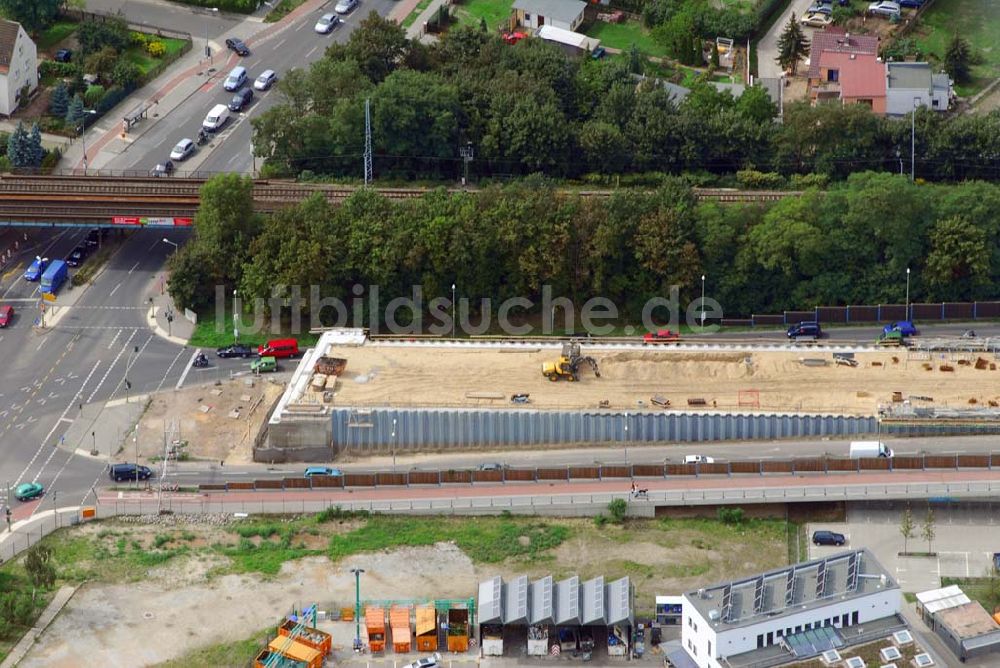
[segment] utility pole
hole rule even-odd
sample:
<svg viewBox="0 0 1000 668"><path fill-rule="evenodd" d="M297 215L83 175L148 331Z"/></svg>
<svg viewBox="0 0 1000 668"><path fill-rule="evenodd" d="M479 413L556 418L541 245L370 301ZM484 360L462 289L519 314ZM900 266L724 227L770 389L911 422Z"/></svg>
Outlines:
<svg viewBox="0 0 1000 668"><path fill-rule="evenodd" d="M911 113L911 182L915 182L915 117L919 98L914 98L913 103L913 107Z"/></svg>
<svg viewBox="0 0 1000 668"><path fill-rule="evenodd" d="M467 142L465 146L460 148L460 154L463 159L464 165L464 175L462 181L463 187L467 185L469 172L469 163L474 159L474 150L471 142Z"/></svg>
<svg viewBox="0 0 1000 668"><path fill-rule="evenodd" d="M356 652L360 652L361 648L360 631L360 575L365 572L364 569L358 568L353 568L349 570L355 575L355 589L356 593L355 612L356 631L353 648Z"/></svg>
<svg viewBox="0 0 1000 668"><path fill-rule="evenodd" d="M373 158L372 153L371 130L370 105L370 99L366 99L365 104L365 136L364 159L364 183L367 187L373 179Z"/></svg>

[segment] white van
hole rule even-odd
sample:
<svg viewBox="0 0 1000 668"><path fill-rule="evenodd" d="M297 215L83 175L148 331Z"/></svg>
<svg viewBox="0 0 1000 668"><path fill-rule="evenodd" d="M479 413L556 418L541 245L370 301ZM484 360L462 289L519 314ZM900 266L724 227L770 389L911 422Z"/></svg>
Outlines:
<svg viewBox="0 0 1000 668"><path fill-rule="evenodd" d="M231 92L239 90L247 81L247 70L241 66L236 66L228 75L224 83L225 90Z"/></svg>
<svg viewBox="0 0 1000 668"><path fill-rule="evenodd" d="M214 132L222 128L228 120L230 116L230 112L227 106L223 104L216 104L205 118L203 122L203 129L209 132Z"/></svg>
<svg viewBox="0 0 1000 668"><path fill-rule="evenodd" d="M850 443L850 447L849 454L852 459L869 458L892 458L894 455L892 449L880 441L855 441Z"/></svg>

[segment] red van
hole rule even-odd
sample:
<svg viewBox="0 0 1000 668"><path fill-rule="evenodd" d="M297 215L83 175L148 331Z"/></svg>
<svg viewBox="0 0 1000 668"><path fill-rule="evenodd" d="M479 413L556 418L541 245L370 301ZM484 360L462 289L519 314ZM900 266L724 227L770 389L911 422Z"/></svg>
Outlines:
<svg viewBox="0 0 1000 668"><path fill-rule="evenodd" d="M14 312L13 308L9 305L2 305L0 308L0 328L6 328L10 323L13 317Z"/></svg>
<svg viewBox="0 0 1000 668"><path fill-rule="evenodd" d="M279 358L290 358L298 356L300 353L296 339L289 338L269 341L265 344L258 346L258 353L261 357L268 356Z"/></svg>

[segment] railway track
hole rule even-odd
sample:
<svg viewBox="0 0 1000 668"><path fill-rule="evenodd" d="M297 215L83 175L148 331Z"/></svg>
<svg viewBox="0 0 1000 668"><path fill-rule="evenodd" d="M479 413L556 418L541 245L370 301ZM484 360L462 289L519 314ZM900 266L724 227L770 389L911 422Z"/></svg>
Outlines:
<svg viewBox="0 0 1000 668"><path fill-rule="evenodd" d="M144 216L191 216L197 208L204 179L177 177L162 178L148 177L36 176L0 176L0 220L23 221L99 219L119 215ZM254 208L263 213L268 213L303 200L318 192L334 205L340 203L359 189L354 187L329 184L305 184L288 181L258 180L254 182ZM747 191L701 188L694 191L699 200L728 203L773 201L802 194L794 191ZM432 190L427 188L381 188L377 191L391 200L405 200L423 196ZM563 191L582 197L610 198L614 191L608 190ZM451 193L472 192L476 190L448 189Z"/></svg>

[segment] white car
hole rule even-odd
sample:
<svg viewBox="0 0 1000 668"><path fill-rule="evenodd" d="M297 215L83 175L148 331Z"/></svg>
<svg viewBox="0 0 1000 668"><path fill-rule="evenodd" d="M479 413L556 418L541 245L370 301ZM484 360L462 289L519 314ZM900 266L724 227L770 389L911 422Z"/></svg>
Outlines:
<svg viewBox="0 0 1000 668"><path fill-rule="evenodd" d="M684 457L684 464L710 464L714 463L714 458L702 455L688 455Z"/></svg>
<svg viewBox="0 0 1000 668"><path fill-rule="evenodd" d="M441 660L441 654L436 652L435 653L427 657L419 659L402 667L405 668L433 668L437 666Z"/></svg>
<svg viewBox="0 0 1000 668"><path fill-rule="evenodd" d="M254 82L253 88L259 91L267 91L277 80L276 71L268 69L261 73Z"/></svg>
<svg viewBox="0 0 1000 668"><path fill-rule="evenodd" d="M334 11L339 14L345 14L350 12L358 6L360 0L339 0L335 6Z"/></svg>
<svg viewBox="0 0 1000 668"><path fill-rule="evenodd" d="M180 140L170 153L170 160L182 161L188 158L195 150L195 145L193 141L185 137L184 139Z"/></svg>
<svg viewBox="0 0 1000 668"><path fill-rule="evenodd" d="M831 16L820 12L815 12L804 15L801 19L801 24L812 27L823 28L831 24L832 20Z"/></svg>
<svg viewBox="0 0 1000 668"><path fill-rule="evenodd" d="M896 2L889 0L880 0L871 3L868 8L868 12L872 14L884 16L888 18L894 17L898 18L901 14L901 6Z"/></svg>
<svg viewBox="0 0 1000 668"><path fill-rule="evenodd" d="M342 21L334 14L330 13L328 14L324 14L317 22L314 27L315 32L322 34L328 34Z"/></svg>

